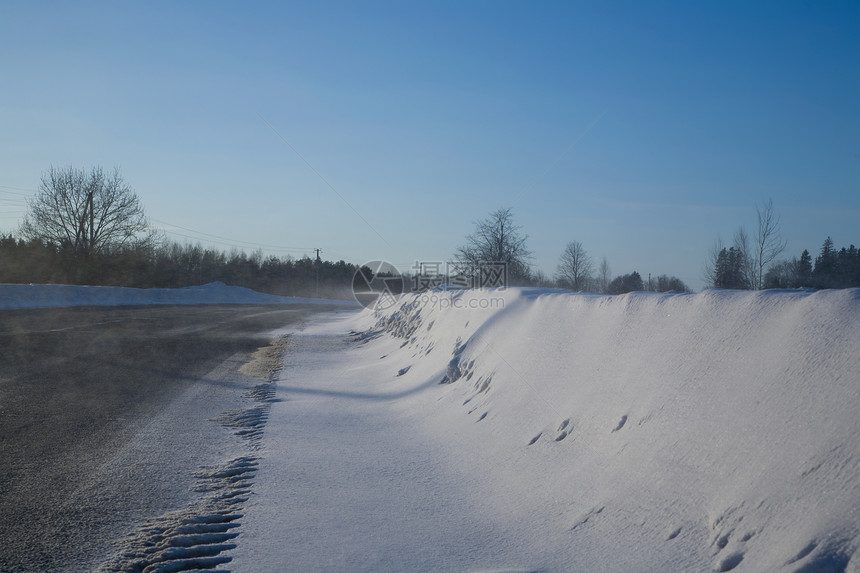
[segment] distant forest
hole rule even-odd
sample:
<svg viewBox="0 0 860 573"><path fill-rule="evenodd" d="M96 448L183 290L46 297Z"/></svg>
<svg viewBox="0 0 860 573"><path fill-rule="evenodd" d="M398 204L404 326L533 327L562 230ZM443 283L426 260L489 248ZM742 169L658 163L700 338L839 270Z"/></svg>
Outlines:
<svg viewBox="0 0 860 573"><path fill-rule="evenodd" d="M853 244L848 247L836 248L831 238L827 237L821 247L818 254L814 259L808 250L804 250L799 257L773 262L763 276L762 287L766 289L783 288L812 288L819 289L860 287L860 252ZM755 274L750 272L749 264L744 255L744 249L736 245L728 248L722 248L716 252L711 279L712 285L717 288L736 289L753 289Z"/></svg>
<svg viewBox="0 0 860 573"><path fill-rule="evenodd" d="M765 288L789 288L808 287L820 289L833 288L849 288L860 287L860 251L852 244L847 248L843 247L837 250L832 240L829 236L824 242L814 263L809 252L805 249L799 257L773 265L765 277Z"/></svg>
<svg viewBox="0 0 860 573"><path fill-rule="evenodd" d="M84 255L35 240L27 241L9 236L0 237L0 283L40 283L173 288L198 285L218 281L276 295L341 299L352 299L352 280L359 266L343 261L316 260L306 256L301 258L264 256L260 250L250 254L237 250L226 252L191 244L166 243L150 246L109 250ZM773 262L764 275L762 288L845 288L860 287L860 251L853 245L837 248L828 236L815 258L805 249L799 257ZM752 289L750 266L735 246L721 249L714 255L712 288ZM590 276L587 291L614 294L635 291L684 291L688 288L675 277L661 276L649 281L635 272L616 277L600 287L598 281ZM515 284L572 288L562 279L551 280L537 272L521 279ZM406 284L409 289L413 279L406 275Z"/></svg>
<svg viewBox="0 0 860 573"><path fill-rule="evenodd" d="M10 235L0 239L0 283L45 283L118 286L144 288L161 287L172 288L198 285L218 281L276 295L352 299L351 283L358 266L342 261L334 262L303 257L299 259L265 256L259 251L249 254L236 250L227 253L194 245L169 243L154 247L125 248L84 254L47 245L41 241L16 239Z"/></svg>

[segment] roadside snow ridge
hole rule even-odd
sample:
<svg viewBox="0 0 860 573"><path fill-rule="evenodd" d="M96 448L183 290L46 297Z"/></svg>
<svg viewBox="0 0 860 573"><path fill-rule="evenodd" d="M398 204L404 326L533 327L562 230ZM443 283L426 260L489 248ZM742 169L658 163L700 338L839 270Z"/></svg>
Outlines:
<svg viewBox="0 0 860 573"><path fill-rule="evenodd" d="M634 293L621 296L581 295L543 288L422 293L407 296L386 311L364 311L353 332L357 341L373 346L382 337L398 337L404 342L381 357L390 367L392 384L438 381L421 423L455 443L481 444L470 459L464 452L463 464L485 463L486 486L497 491L540 490L534 498L498 500L512 516L533 517L537 511L566 530L577 552L604 570L843 572L860 570L860 319L860 290L731 292L710 290L699 294Z"/></svg>

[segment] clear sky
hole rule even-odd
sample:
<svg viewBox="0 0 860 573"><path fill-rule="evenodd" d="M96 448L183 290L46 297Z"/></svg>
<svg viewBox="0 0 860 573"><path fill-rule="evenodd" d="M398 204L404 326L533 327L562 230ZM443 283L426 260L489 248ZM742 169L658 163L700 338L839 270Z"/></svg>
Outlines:
<svg viewBox="0 0 860 573"><path fill-rule="evenodd" d="M383 258L406 270L416 261L446 260L487 213L510 205L529 242L536 266L552 276L565 243L577 239L596 260L606 256L614 273L672 274L701 289L703 263L718 236L727 242L740 224L754 231L756 206L772 198L788 245L785 256L798 256L805 247L815 254L828 234L838 247L860 242L860 2L196 2L5 2L0 11L0 232L14 232L42 173L51 166L117 167L141 198L151 219L174 239L298 257L320 247L323 258L357 263Z"/></svg>

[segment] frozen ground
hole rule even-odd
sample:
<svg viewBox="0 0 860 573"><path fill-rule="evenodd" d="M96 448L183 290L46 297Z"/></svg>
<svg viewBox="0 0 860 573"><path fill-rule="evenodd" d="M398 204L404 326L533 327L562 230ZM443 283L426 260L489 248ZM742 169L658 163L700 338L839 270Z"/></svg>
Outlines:
<svg viewBox="0 0 860 573"><path fill-rule="evenodd" d="M322 320L289 335L288 349L256 456L255 477L228 568L235 571L726 571L835 572L860 570L860 290L761 293L710 291L694 295L631 294L611 298L532 289L439 293L407 297L390 310Z"/></svg>

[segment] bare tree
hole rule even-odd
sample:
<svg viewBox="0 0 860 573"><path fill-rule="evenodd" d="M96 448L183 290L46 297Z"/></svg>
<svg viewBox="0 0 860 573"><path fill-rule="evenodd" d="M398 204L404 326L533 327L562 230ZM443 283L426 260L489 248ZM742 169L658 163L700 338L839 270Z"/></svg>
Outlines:
<svg viewBox="0 0 860 573"><path fill-rule="evenodd" d="M754 262L751 254L753 251L748 233L745 228L741 225L734 234L733 246L736 251L740 269L747 289L754 288L756 275Z"/></svg>
<svg viewBox="0 0 860 573"><path fill-rule="evenodd" d="M541 270L537 269L532 273L530 282L533 286L542 287L546 288L555 286L555 282Z"/></svg>
<svg viewBox="0 0 860 573"><path fill-rule="evenodd" d="M598 288L599 292L606 293L609 285L612 279L611 270L610 266L606 257L604 256L601 261L598 271Z"/></svg>
<svg viewBox="0 0 860 573"><path fill-rule="evenodd" d="M763 210L756 206L758 227L755 239L754 267L756 271L753 284L755 289L759 290L764 288L764 269L780 255L786 246L786 242L781 239L779 232L779 218L774 211L772 200L769 200Z"/></svg>
<svg viewBox="0 0 860 573"><path fill-rule="evenodd" d="M689 292L690 289L687 286L681 279L675 276L669 276L664 274L657 277L651 286L651 290L658 292Z"/></svg>
<svg viewBox="0 0 860 573"><path fill-rule="evenodd" d="M764 276L762 288L769 289L798 288L799 284L799 275L798 271L800 263L796 257L791 260L784 260L773 263Z"/></svg>
<svg viewBox="0 0 860 573"><path fill-rule="evenodd" d="M593 268L592 260L580 242L576 241L571 241L566 246L560 258L560 262L557 269L557 279L573 290L578 291L586 290L590 281Z"/></svg>
<svg viewBox="0 0 860 573"><path fill-rule="evenodd" d="M530 263L531 253L526 246L527 235L522 235L519 226L514 224L511 208L504 208L491 213L488 218L477 222L475 231L466 237L466 244L457 248L454 254L454 264L458 272L471 277L475 277L482 265L504 263L507 267L508 278L516 284L528 281L530 274Z"/></svg>
<svg viewBox="0 0 860 573"><path fill-rule="evenodd" d="M77 254L87 256L111 249L153 240L154 234L149 231L143 208L138 197L125 182L117 169L107 176L100 167L93 167L89 173L72 167L56 168L52 166L41 178L39 190L36 195L29 203L29 210L21 226L21 234L25 239L38 240L58 247L70 249Z"/></svg>

